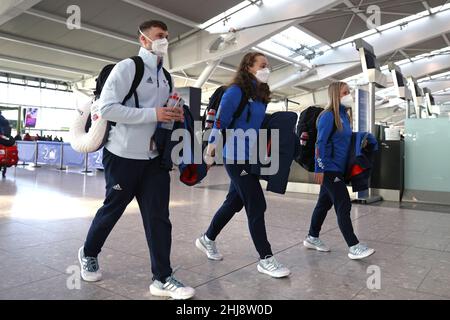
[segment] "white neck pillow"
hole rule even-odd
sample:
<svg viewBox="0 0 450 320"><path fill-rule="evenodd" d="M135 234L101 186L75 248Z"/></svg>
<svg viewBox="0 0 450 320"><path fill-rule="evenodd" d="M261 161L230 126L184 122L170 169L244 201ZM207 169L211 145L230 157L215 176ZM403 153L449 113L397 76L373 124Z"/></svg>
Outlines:
<svg viewBox="0 0 450 320"><path fill-rule="evenodd" d="M81 153L90 153L99 150L103 145L107 133L108 125L108 121L103 119L99 116L96 101L90 101L76 110L76 115L70 129L71 145L74 150ZM91 126L86 133L86 125L89 119L91 117Z"/></svg>

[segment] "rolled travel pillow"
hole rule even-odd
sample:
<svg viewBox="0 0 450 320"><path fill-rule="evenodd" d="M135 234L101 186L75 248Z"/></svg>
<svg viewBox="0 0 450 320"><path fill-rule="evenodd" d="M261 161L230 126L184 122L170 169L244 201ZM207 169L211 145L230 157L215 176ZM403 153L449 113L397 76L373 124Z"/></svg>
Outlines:
<svg viewBox="0 0 450 320"><path fill-rule="evenodd" d="M107 134L108 126L108 121L103 119L99 116L97 103L92 101L76 109L76 115L70 129L71 145L74 150L81 153L88 153L97 151L103 146L105 138Z"/></svg>

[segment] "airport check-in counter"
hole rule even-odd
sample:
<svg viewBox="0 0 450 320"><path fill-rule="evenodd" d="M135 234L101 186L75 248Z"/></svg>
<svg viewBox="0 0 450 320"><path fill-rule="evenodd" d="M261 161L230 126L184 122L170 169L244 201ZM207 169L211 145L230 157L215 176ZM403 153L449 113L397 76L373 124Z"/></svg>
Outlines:
<svg viewBox="0 0 450 320"><path fill-rule="evenodd" d="M372 173L372 177L370 186L386 200L397 201L401 201L403 196L404 188L404 168L405 144L403 140L395 141L385 141L379 141L379 150L376 154Z"/></svg>

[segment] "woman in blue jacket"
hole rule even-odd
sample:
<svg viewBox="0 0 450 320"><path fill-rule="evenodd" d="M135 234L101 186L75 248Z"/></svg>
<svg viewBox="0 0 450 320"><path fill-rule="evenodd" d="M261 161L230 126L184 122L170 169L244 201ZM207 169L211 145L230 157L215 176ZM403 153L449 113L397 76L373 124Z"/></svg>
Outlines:
<svg viewBox="0 0 450 320"><path fill-rule="evenodd" d="M257 136L262 124L271 93L267 82L270 74L267 57L260 53L250 52L244 56L232 83L223 95L210 138L205 161L210 164L219 143L220 132L224 129L234 129L234 134L227 130L226 141L223 151L224 165L231 181L226 200L216 213L206 233L196 240L196 246L212 260L222 260L223 256L218 252L215 241L221 231L237 212L239 212L244 206L247 214L250 233L257 251L260 257L260 261L257 266L258 271L276 278L287 277L290 273L289 269L280 264L273 255L270 244L267 238L264 215L266 208L266 202L258 177L250 173L250 160L254 154L250 151L255 145ZM248 102L239 117L233 119L236 112L241 102L242 94L249 98Z"/></svg>
<svg viewBox="0 0 450 320"><path fill-rule="evenodd" d="M349 248L348 258L353 259L362 259L373 254L376 251L360 243L354 232L351 219L351 202L347 187L344 181L344 177L347 161L349 155L352 135L351 116L347 112L348 108L350 112L353 101L349 87L345 82L335 82L330 85L328 90L329 98L329 105L318 118L317 125L318 131L316 145L316 182L321 185L319 197L312 216L309 234L304 241L304 246L308 248L326 252L331 250L319 239L320 230L329 210L334 205L336 212L339 227Z"/></svg>

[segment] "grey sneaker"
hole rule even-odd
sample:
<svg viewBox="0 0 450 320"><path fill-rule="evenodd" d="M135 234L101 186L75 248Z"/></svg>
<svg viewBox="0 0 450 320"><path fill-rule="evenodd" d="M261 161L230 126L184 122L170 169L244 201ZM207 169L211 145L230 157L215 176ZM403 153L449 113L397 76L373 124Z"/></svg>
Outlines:
<svg viewBox="0 0 450 320"><path fill-rule="evenodd" d="M330 250L330 248L324 244L324 243L321 239L317 237L313 237L309 235L308 235L303 242L304 246L309 249L314 249L318 251L325 252L329 252Z"/></svg>
<svg viewBox="0 0 450 320"><path fill-rule="evenodd" d="M281 278L286 277L290 275L290 270L286 267L279 263L273 256L265 259L261 259L257 266L257 270L261 273L263 273L275 278Z"/></svg>
<svg viewBox="0 0 450 320"><path fill-rule="evenodd" d="M195 294L195 289L185 286L172 275L166 279L165 283L159 282L161 281L155 280L150 286L150 291L152 295L162 297L170 297L175 300L186 300L192 298Z"/></svg>
<svg viewBox="0 0 450 320"><path fill-rule="evenodd" d="M223 259L223 256L218 252L215 241L209 240L206 235L203 234L200 238L196 239L195 243L197 248L206 254L208 258L209 259L218 261Z"/></svg>
<svg viewBox="0 0 450 320"><path fill-rule="evenodd" d="M351 259L356 260L365 258L373 254L376 251L373 249L368 247L368 246L359 243L359 244L356 245L349 248L349 250L348 257Z"/></svg>
<svg viewBox="0 0 450 320"><path fill-rule="evenodd" d="M81 266L81 276L84 281L91 282L96 282L101 280L102 279L102 275L99 269L98 259L94 257L86 257L84 254L84 247L81 247L78 252L78 259Z"/></svg>

